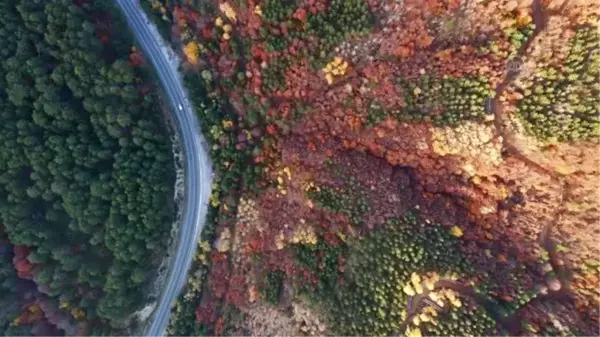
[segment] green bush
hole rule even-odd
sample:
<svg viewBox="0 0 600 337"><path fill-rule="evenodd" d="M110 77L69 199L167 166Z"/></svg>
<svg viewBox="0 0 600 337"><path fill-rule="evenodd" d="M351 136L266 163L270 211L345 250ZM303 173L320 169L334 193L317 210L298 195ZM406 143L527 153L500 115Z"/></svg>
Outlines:
<svg viewBox="0 0 600 337"><path fill-rule="evenodd" d="M310 16L308 20L308 31L321 38L321 51L328 52L334 47L338 45L348 37L353 36L358 36L366 33L373 27L373 19L365 1L361 0L332 0L327 11Z"/></svg>
<svg viewBox="0 0 600 337"><path fill-rule="evenodd" d="M332 246L326 243L322 237L315 246L301 244L296 246L296 258L299 263L307 267L318 276L318 282L316 290L319 292L332 292L335 290L338 280L341 275L338 269L338 262L341 257L345 256L348 250L346 245L343 242L336 246ZM301 284L301 290L311 290L309 285L305 284Z"/></svg>
<svg viewBox="0 0 600 337"><path fill-rule="evenodd" d="M264 21L270 24L276 24L284 21L289 19L297 9L299 1L297 0L264 0L261 5L262 13L263 13L262 17Z"/></svg>
<svg viewBox="0 0 600 337"><path fill-rule="evenodd" d="M261 29L260 36L266 40L267 47L271 50L281 51L286 49L293 38L305 40L310 36L316 36L319 41L318 49L311 55L306 55L306 50L299 50L298 55L308 56L313 67L317 69L324 65L335 47L349 37L360 36L370 31L373 25L373 19L365 0L333 0L329 2L326 11L313 14L307 11L307 26L292 17L298 8L299 0L265 0L261 6L263 14L263 20L269 24L279 28L279 24L284 23L288 29L288 35L275 35L267 29Z"/></svg>
<svg viewBox="0 0 600 337"><path fill-rule="evenodd" d="M284 275L283 271L269 271L266 275L264 281L264 286L263 290L266 301L272 304L277 304L281 295L283 283Z"/></svg>
<svg viewBox="0 0 600 337"><path fill-rule="evenodd" d="M504 34L508 37L510 44L510 52L509 59L515 56L521 47L533 33L535 29L535 25L533 23L520 28L509 28L504 30Z"/></svg>
<svg viewBox="0 0 600 337"><path fill-rule="evenodd" d="M485 309L464 300L463 306L459 308L452 307L447 311L442 312L437 321L437 325L429 324L423 325L423 335L432 336L489 336L498 335L497 328L497 322L489 316Z"/></svg>
<svg viewBox="0 0 600 337"><path fill-rule="evenodd" d="M351 222L357 225L361 224L365 215L371 211L371 206L366 197L362 191L360 186L356 183L355 178L351 177L345 187L337 189L325 186L322 187L318 190L309 191L307 194L309 198L325 209L330 211L344 214Z"/></svg>

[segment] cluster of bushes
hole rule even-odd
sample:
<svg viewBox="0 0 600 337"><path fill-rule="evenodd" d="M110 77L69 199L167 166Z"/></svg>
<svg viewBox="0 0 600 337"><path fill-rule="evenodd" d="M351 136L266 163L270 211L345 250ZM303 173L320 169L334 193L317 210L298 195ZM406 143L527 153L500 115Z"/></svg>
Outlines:
<svg viewBox="0 0 600 337"><path fill-rule="evenodd" d="M515 56L521 47L533 33L535 29L535 24L531 23L522 27L516 28L509 28L502 31L509 40L510 44L510 52L509 59Z"/></svg>
<svg viewBox="0 0 600 337"><path fill-rule="evenodd" d="M43 292L82 311L93 327L122 327L130 315L144 303L144 285L148 283L151 271L161 260L173 218L171 201L174 172L170 141L163 121L157 92L144 82L147 77L128 62L132 41L116 9L109 2L33 1L10 0L1 2L0 95L0 219L12 243L30 247L29 261L36 265L33 278Z"/></svg>
<svg viewBox="0 0 600 337"><path fill-rule="evenodd" d="M179 297L172 310L167 329L167 336L209 336L207 326L201 324L196 321L196 311L201 302L202 298L203 290L207 288L205 280L210 268L210 262L208 258L202 263L193 263L189 272L188 281L184 294ZM219 211L217 207L211 207L209 206L204 228L201 234L200 242L213 242L216 236L215 231L219 215ZM190 287L198 288L198 291L190 291ZM199 284L189 284L194 282Z"/></svg>
<svg viewBox="0 0 600 337"><path fill-rule="evenodd" d="M265 0L261 2L262 17L265 22L274 25L291 19L292 16L298 7L300 1L296 0Z"/></svg>
<svg viewBox="0 0 600 337"><path fill-rule="evenodd" d="M202 74L187 74L185 78L186 84L203 132L209 144L214 173L213 182L213 202L208 214L205 227L201 236L202 241L213 242L215 238L215 230L218 222L235 216L235 204L231 204L232 200L237 200L240 191L245 188L255 190L262 171L261 167L253 162L253 147L239 148L238 136L240 124L234 125L238 120L237 116L225 98L215 91L217 84L209 70L205 70ZM168 331L170 335L205 335L208 327L195 321L195 311L200 303L203 292L201 291L190 297L180 296L170 320ZM203 264L195 264L190 273L195 273L201 268L207 273L210 268L210 260ZM224 201L228 200L228 206L229 212L221 212ZM254 124L246 119L245 123Z"/></svg>
<svg viewBox="0 0 600 337"><path fill-rule="evenodd" d="M342 242L335 246L329 244L320 236L316 245L306 244L299 244L295 246L295 252L296 260L302 265L309 268L318 278L318 282L314 287L306 283L299 284L301 291L316 292L317 294L324 293L329 293L335 291L340 276L339 265L339 260L347 255L348 250L348 246Z"/></svg>
<svg viewBox="0 0 600 337"><path fill-rule="evenodd" d="M196 318L195 311L200 303L201 297L199 296L189 300L181 298L176 302L174 307L172 310L167 331L167 336L206 336L208 335L206 326L203 325L196 322Z"/></svg>
<svg viewBox="0 0 600 337"><path fill-rule="evenodd" d="M286 76L286 72L291 64L287 58L283 58L271 63L262 72L262 77L263 81L262 85L262 89L264 92L271 93L277 91L277 90L284 91L286 87L285 76Z"/></svg>
<svg viewBox="0 0 600 337"><path fill-rule="evenodd" d="M214 165L213 169L215 174L213 184L218 185L218 192L225 195L233 190L237 190L243 186L255 187L262 173L261 167L255 164L253 160L253 147L239 148L238 134L243 132L235 122L239 121L236 113L226 99L215 92L216 84L211 76L202 76L198 74L188 74L185 79L188 90L204 134L211 145L210 150L211 159Z"/></svg>
<svg viewBox="0 0 600 337"><path fill-rule="evenodd" d="M389 114L389 113L378 100L374 99L368 104L367 109L368 113L365 119L366 126L371 126L376 125L384 121Z"/></svg>
<svg viewBox="0 0 600 337"><path fill-rule="evenodd" d="M497 322L488 315L487 311L483 308L470 302L465 302L460 308L450 307L447 311L443 311L438 318L437 324L423 324L423 334L429 336L489 336L498 335L497 328Z"/></svg>
<svg viewBox="0 0 600 337"><path fill-rule="evenodd" d="M500 301L499 307L501 309L504 316L509 316L514 314L525 305L535 298L539 293L536 289L524 289L520 286L515 289L516 295L508 302Z"/></svg>
<svg viewBox="0 0 600 337"><path fill-rule="evenodd" d="M166 9L172 6L172 0L140 0L140 6L144 9L150 20L152 20L156 25L157 29L163 38L168 41L170 36L170 28L172 21L172 17L171 13Z"/></svg>
<svg viewBox="0 0 600 337"><path fill-rule="evenodd" d="M416 80L407 80L399 78L397 82L403 92L406 105L402 112L392 112L397 118L402 119L422 121L431 121L437 125L456 125L465 120L479 120L484 118L486 113L485 103L487 99L494 96L494 92L487 81L483 78L471 77L457 78L450 76L445 76L441 78L423 75Z"/></svg>
<svg viewBox="0 0 600 337"><path fill-rule="evenodd" d="M263 290L264 296L267 302L274 304L278 304L281 293L283 284L284 274L282 271L274 270L276 271L270 271L266 273L264 281Z"/></svg>
<svg viewBox="0 0 600 337"><path fill-rule="evenodd" d="M307 193L308 198L314 201L323 208L331 212L340 213L344 214L351 222L358 225L364 222L363 216L371 211L371 206L354 177L350 177L343 189L324 186L317 189L310 189Z"/></svg>
<svg viewBox="0 0 600 337"><path fill-rule="evenodd" d="M373 19L371 13L369 12L367 3L363 0L332 0L329 4L329 9L325 12L320 12L315 15L310 16L308 20L308 31L320 38L321 57L326 57L327 53L346 39L351 36L359 36L369 32L373 25Z"/></svg>
<svg viewBox="0 0 600 337"><path fill-rule="evenodd" d="M535 136L543 140L573 141L597 138L600 134L600 120L598 104L598 96L600 92L600 62L599 35L596 28L584 27L578 29L571 43L570 51L562 67L546 67L535 72L533 78L519 88L524 98L518 102L518 112L529 132Z"/></svg>
<svg viewBox="0 0 600 337"><path fill-rule="evenodd" d="M261 28L261 37L265 39L270 50L284 51L293 39L307 40L311 35L319 39L319 47L311 56L304 50L299 50L299 55L307 56L315 68L321 68L331 56L333 49L349 37L362 35L371 30L374 21L365 0L333 0L329 2L325 11L319 11L315 14L311 13L310 8L301 8L302 15L298 15L299 1L291 0L280 1L268 0L263 3L261 7L264 21L273 26L278 27L282 24L287 27L287 34L274 34L266 28Z"/></svg>

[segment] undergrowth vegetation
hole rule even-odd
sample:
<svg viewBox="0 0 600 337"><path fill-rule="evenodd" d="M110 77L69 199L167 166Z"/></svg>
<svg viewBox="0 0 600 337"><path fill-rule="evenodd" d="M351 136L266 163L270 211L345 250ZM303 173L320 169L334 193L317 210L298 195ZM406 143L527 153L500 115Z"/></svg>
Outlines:
<svg viewBox="0 0 600 337"><path fill-rule="evenodd" d="M283 284L284 273L280 271L269 271L265 277L263 290L264 288L265 290L264 296L266 301L272 304L278 304L281 293Z"/></svg>
<svg viewBox="0 0 600 337"><path fill-rule="evenodd" d="M364 35L372 28L373 20L368 10L366 2L362 0L334 0L325 8L321 3L313 7L299 6L299 1L289 0L282 1L268 0L261 5L262 16L267 23L271 25L271 29L264 29L262 35L266 38L268 47L274 51L284 50L290 46L294 39L307 40L311 37L318 38L316 49L313 53L308 54L304 51L299 51L307 55L311 61L317 61L317 64L323 64L326 57L329 57L334 48L347 38ZM283 34L277 27L286 26Z"/></svg>
<svg viewBox="0 0 600 337"><path fill-rule="evenodd" d="M331 212L340 213L344 214L350 221L356 225L363 223L363 218L371 209L370 205L355 178L350 177L343 188L339 188L324 186L317 188L312 188L307 191L308 198L315 201L318 205Z"/></svg>

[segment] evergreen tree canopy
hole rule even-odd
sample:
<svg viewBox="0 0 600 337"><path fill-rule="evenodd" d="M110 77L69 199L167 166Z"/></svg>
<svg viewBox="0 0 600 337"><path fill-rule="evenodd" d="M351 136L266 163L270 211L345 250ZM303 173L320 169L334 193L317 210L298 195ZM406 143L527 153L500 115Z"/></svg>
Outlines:
<svg viewBox="0 0 600 337"><path fill-rule="evenodd" d="M69 304L69 308L82 308L86 318L104 326L121 327L125 319L143 303L142 285L148 281L149 271L157 265L164 250L173 216L170 202L174 177L170 140L162 123L156 90L149 90L143 73L128 62L132 41L116 10L104 1L53 0L49 1L8 0L0 2L0 219L12 244L30 247L29 261L35 265L34 279L49 295ZM11 285L5 280L0 289ZM0 274L8 273L3 266Z"/></svg>

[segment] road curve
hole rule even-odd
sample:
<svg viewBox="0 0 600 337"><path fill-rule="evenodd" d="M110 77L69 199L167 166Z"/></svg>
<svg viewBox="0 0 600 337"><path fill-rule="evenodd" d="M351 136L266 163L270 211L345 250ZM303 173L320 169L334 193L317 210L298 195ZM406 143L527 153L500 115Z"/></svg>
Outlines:
<svg viewBox="0 0 600 337"><path fill-rule="evenodd" d="M149 324L145 332L146 336L160 336L164 335L168 322L172 306L176 300L187 277L197 245L197 239L204 225L212 181L212 169L205 140L202 135L197 118L187 102L184 89L180 78L175 70L169 64L160 46L159 36L151 32L148 26L145 15L137 0L115 0L125 16L128 24L146 56L153 65L172 106L173 119L177 124L183 148L185 190L182 206L182 220L179 230L179 235L176 242L177 246L169 265L167 277Z"/></svg>

